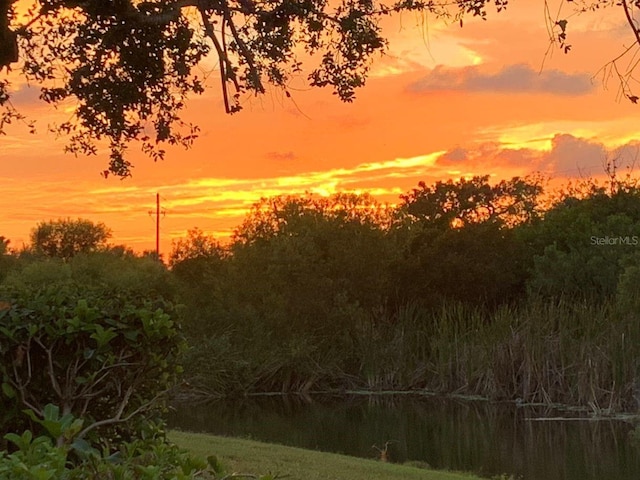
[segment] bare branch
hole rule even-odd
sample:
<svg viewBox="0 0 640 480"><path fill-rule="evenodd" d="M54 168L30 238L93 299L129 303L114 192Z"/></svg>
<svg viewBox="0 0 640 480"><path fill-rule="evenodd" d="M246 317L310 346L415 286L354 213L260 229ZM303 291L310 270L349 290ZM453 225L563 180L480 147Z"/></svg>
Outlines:
<svg viewBox="0 0 640 480"><path fill-rule="evenodd" d="M55 345L55 340L52 344L48 349L38 338L34 338L35 342L45 351L47 356L48 370L48 375L50 379L51 385L54 391L58 396L62 400L63 396L59 383L55 377L52 351Z"/></svg>
<svg viewBox="0 0 640 480"><path fill-rule="evenodd" d="M12 363L12 367L15 381L17 386L22 389L26 387L30 382L32 378L32 368L30 350L31 339L29 339L26 346L22 345L17 348L23 347L23 355L26 355L27 365L27 378L25 382L22 382L21 376L18 372L17 367L22 365L15 361Z"/></svg>
<svg viewBox="0 0 640 480"><path fill-rule="evenodd" d="M22 404L36 413L41 416L43 415L41 408L35 405L29 400L27 398L26 388L32 379L32 371L30 347L31 339L29 339L26 347L25 348L25 352L27 363L27 378L25 382L23 382L17 368L18 364L14 361L12 366L13 370L14 379L9 379L13 387L18 390Z"/></svg>
<svg viewBox="0 0 640 480"><path fill-rule="evenodd" d="M78 434L76 438L83 438L89 431L102 426L111 425L128 422L132 418L153 406L157 400L167 393L167 391L163 391L159 393L152 399L148 402L142 405L123 418L122 415L129 401L130 396L133 392L133 385L127 389L127 390L120 404L115 416L111 418L95 422L84 429Z"/></svg>
<svg viewBox="0 0 640 480"><path fill-rule="evenodd" d="M640 32L636 23L632 16L627 0L620 0L624 10L626 19L632 30L636 39L636 43L640 45Z"/></svg>
<svg viewBox="0 0 640 480"><path fill-rule="evenodd" d="M259 72L255 65L253 52L250 51L240 36L237 30L228 7L226 0L222 0L221 3L223 10L224 21L229 25L233 37L237 44L249 67L249 76L252 77L253 85L259 93L264 93L265 90L260 77Z"/></svg>
<svg viewBox="0 0 640 480"><path fill-rule="evenodd" d="M225 108L226 113L232 113L237 110L237 107L231 107L229 103L228 92L226 81L231 80L237 93L241 90L232 64L226 52L226 48L222 47L216 35L210 20L204 8L198 8L202 19L206 34L212 41L218 55L223 95Z"/></svg>

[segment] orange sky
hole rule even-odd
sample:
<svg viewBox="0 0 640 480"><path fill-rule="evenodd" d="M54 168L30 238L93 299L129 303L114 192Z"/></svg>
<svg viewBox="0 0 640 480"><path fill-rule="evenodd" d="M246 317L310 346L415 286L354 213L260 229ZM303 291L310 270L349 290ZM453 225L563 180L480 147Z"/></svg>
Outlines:
<svg viewBox="0 0 640 480"><path fill-rule="evenodd" d="M246 98L243 112L233 116L225 115L214 73L205 96L192 99L184 116L200 125L203 134L192 150L170 149L165 162L155 163L132 149L133 177L125 180L100 177L107 163L106 155L80 159L61 153L65 141L45 132L47 124L64 115L63 109L57 111L37 100L37 91L19 85L13 103L37 123L38 133L30 136L24 126L11 126L0 140L0 234L10 238L15 248L28 241L29 230L39 221L64 217L85 218L106 223L113 231L113 243L124 243L138 250L154 248L155 224L149 212L155 208L155 193L160 192L163 210L161 251L169 253L171 238L182 236L193 226L221 237L230 233L253 202L264 196L308 191L325 194L341 190L369 191L391 202L422 180L429 182L462 175L492 174L499 178L539 171L562 178L601 174L604 158L618 155L630 163L638 152L635 127L640 119L640 107L616 98L618 84L612 79L605 88L601 77L591 78L633 39L617 9L569 19L571 54L556 51L545 59L548 43L542 0L515 0L503 14L490 13L488 21L466 21L463 28L429 19L428 34L413 13L386 20L385 31L391 42L389 54L376 61L371 78L352 104L343 104L327 90L310 89L297 79L292 101L276 90L260 98Z"/></svg>

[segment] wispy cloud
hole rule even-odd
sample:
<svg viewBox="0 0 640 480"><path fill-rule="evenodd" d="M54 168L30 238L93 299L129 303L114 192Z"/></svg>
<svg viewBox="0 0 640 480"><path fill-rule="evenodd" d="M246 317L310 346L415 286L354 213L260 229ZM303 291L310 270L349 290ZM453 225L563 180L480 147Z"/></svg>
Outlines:
<svg viewBox="0 0 640 480"><path fill-rule="evenodd" d="M29 185L10 179L0 179L0 209L5 212L3 224L11 229L26 232L39 221L59 218L58 212L65 212L61 216L82 217L118 226L117 241L126 241L138 249L142 245L149 245L156 193L160 194L162 210L167 214L161 221L167 225L165 232L165 249L170 240L167 235L183 236L187 229L196 225L222 236L228 236L234 227L238 225L254 203L264 197L310 192L321 195L328 195L340 191L369 192L377 196L395 199L405 190L397 184L414 185L419 179L434 175L435 161L444 151L427 154L359 164L351 168L336 168L297 173L292 175L248 178L200 178L175 182L161 186L140 184L134 185L115 182L107 186L94 182L66 182L32 181ZM14 204L12 198L22 198L21 205ZM16 242L25 242L27 236L25 232ZM141 232L138 236L131 232Z"/></svg>
<svg viewBox="0 0 640 480"><path fill-rule="evenodd" d="M430 71L427 75L407 86L410 92L419 93L441 91L457 91L503 93L533 93L574 96L588 94L594 90L590 75L585 73L567 73L557 70L546 70L538 72L528 65L520 64L506 66L497 72L490 73L486 72L479 66L472 66L461 68L451 68L439 66Z"/></svg>

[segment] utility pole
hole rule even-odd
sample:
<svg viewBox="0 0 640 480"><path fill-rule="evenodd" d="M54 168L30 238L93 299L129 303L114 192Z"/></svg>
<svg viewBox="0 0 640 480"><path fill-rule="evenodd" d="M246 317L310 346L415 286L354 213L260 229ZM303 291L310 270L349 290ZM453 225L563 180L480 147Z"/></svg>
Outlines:
<svg viewBox="0 0 640 480"><path fill-rule="evenodd" d="M160 201L160 197L159 193L156 193L156 201L155 218L156 230L155 235L156 233L155 251L156 259L160 262L160 215L166 213L166 211L161 210ZM148 215L152 216L154 212L150 210Z"/></svg>
<svg viewBox="0 0 640 480"><path fill-rule="evenodd" d="M159 193L156 193L156 258L159 262L160 258L160 249L159 245L160 239L160 200Z"/></svg>

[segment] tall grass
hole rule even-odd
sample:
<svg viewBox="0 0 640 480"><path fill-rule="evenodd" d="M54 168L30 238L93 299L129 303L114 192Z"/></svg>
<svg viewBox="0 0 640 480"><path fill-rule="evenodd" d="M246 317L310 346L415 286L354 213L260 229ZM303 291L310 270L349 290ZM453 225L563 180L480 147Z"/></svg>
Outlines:
<svg viewBox="0 0 640 480"><path fill-rule="evenodd" d="M555 302L531 300L521 306L506 306L490 311L453 304L430 310L408 303L393 314L360 319L328 339L298 332L283 336L257 326L247 331L226 332L223 336L200 339L188 354L186 371L191 381L210 393L305 392L333 390L425 390L476 396L527 403L582 405L599 414L618 411L638 411L640 404L640 316L631 309L623 313L611 302L598 305L567 299Z"/></svg>
<svg viewBox="0 0 640 480"><path fill-rule="evenodd" d="M427 312L414 305L405 306L386 325L386 329L371 331L369 337L362 336L358 347L362 361L361 377L368 388L426 389L441 392L450 392L531 403L557 403L588 406L597 413L638 409L638 367L640 359L640 326L636 315L618 313L612 304L594 305L578 302L561 301L554 303L532 301L520 307L503 307L491 313L455 305L446 306L435 312Z"/></svg>

